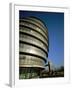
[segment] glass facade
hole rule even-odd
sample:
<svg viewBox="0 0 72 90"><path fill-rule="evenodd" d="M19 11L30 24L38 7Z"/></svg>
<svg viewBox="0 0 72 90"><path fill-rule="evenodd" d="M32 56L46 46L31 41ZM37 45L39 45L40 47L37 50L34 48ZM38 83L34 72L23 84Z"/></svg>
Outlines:
<svg viewBox="0 0 72 90"><path fill-rule="evenodd" d="M22 79L26 79L37 78L38 77L38 73L36 72L39 71L34 68L30 67L28 68L20 68L19 72L20 70L20 74L19 78Z"/></svg>
<svg viewBox="0 0 72 90"><path fill-rule="evenodd" d="M40 33L47 39L47 37L46 33L44 33L42 29L36 26L35 25L28 22L21 22L20 25L21 26L23 27L24 26L31 28L39 32Z"/></svg>
<svg viewBox="0 0 72 90"><path fill-rule="evenodd" d="M20 29L20 32L25 33L26 33L35 37L41 40L46 44L48 45L47 40L47 39L43 37L44 36L39 33L35 31L28 28L24 27L24 29ZM23 34L23 36L24 36L24 35Z"/></svg>
<svg viewBox="0 0 72 90"><path fill-rule="evenodd" d="M47 28L45 28L41 25L34 21L33 20L32 18L31 20L24 18L26 19L19 20L22 22L27 22L32 24L43 30L43 31L46 35L47 33L45 29Z"/></svg>
<svg viewBox="0 0 72 90"><path fill-rule="evenodd" d="M45 68L45 64L47 60L48 54L49 43L47 42L49 42L48 39L49 39L48 37L48 33L47 29L45 25L40 19L33 17L34 18L30 17L28 17L26 18L20 19L19 22L19 78L22 79L37 78L39 78L40 72Z"/></svg>
<svg viewBox="0 0 72 90"><path fill-rule="evenodd" d="M43 21L38 18L33 16L29 17L28 19L33 21L33 22L36 22L38 25L41 25L44 29L47 29L47 30L44 30L47 33L49 32L47 31L48 29L46 28L46 26Z"/></svg>

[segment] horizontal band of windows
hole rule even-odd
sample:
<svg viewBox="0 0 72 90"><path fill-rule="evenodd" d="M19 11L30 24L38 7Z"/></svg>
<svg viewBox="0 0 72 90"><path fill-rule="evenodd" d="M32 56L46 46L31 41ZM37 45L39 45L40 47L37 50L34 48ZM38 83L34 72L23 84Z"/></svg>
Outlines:
<svg viewBox="0 0 72 90"><path fill-rule="evenodd" d="M33 54L24 52L19 52L20 55L25 55L34 56L40 58L46 62L48 61L44 58L38 55Z"/></svg>
<svg viewBox="0 0 72 90"><path fill-rule="evenodd" d="M35 65L39 65L44 66L45 63L41 60L42 61L38 60L26 59L23 59L19 60L19 62L20 66L22 64L27 64L27 65L29 64L32 65L30 64Z"/></svg>
<svg viewBox="0 0 72 90"><path fill-rule="evenodd" d="M42 48L43 49L47 52L48 51L44 44L41 42L37 40L33 39L21 38L21 36L19 40L24 42L32 44Z"/></svg>
<svg viewBox="0 0 72 90"><path fill-rule="evenodd" d="M43 30L43 31L47 36L48 32L47 34L47 29L43 27L41 27L43 26L31 20L27 19L20 19L19 22L25 22L30 23L38 27Z"/></svg>
<svg viewBox="0 0 72 90"><path fill-rule="evenodd" d="M40 19L36 17L32 16L28 17L26 17L19 20L27 19L35 22L36 23L37 23L42 26L42 27L46 29L46 33L47 31L47 27L45 23Z"/></svg>
<svg viewBox="0 0 72 90"><path fill-rule="evenodd" d="M28 17L27 18L36 22L41 25L45 28L47 29L47 27L45 23L43 22L44 21L36 17L32 16Z"/></svg>
<svg viewBox="0 0 72 90"><path fill-rule="evenodd" d="M40 35L39 33L36 33L34 30L33 31L30 29L25 27L24 30L21 29L18 31L23 32L32 35L40 39L40 40L38 40L28 35L27 36L22 34L20 34L20 38L22 37L22 38L24 38L24 40L27 38L27 39L29 39L30 41L33 41L34 40L34 43L36 41L40 42L41 43L42 43L40 40L41 40L47 44L48 44L49 47L49 41L46 40L42 35ZM43 46L43 44L41 44ZM29 38L28 38L29 37ZM35 39L35 40L34 39Z"/></svg>
<svg viewBox="0 0 72 90"><path fill-rule="evenodd" d="M28 60L41 62L44 63L46 62L40 58L34 56L24 55L19 55L19 60L26 60L24 59Z"/></svg>
<svg viewBox="0 0 72 90"><path fill-rule="evenodd" d="M48 42L48 41L44 36L37 32L31 29L24 27L23 29L22 26L19 30L19 32L25 32L33 35L43 40L45 41L43 42Z"/></svg>
<svg viewBox="0 0 72 90"><path fill-rule="evenodd" d="M25 30L23 29L26 28L27 28L36 32L46 39L47 41L48 39L48 35L46 38L46 35L45 35L40 31L35 28L32 27L27 25L19 25L19 29Z"/></svg>
<svg viewBox="0 0 72 90"><path fill-rule="evenodd" d="M21 63L20 62L19 67L43 67L44 69L44 65L42 64L30 63L23 63L25 64Z"/></svg>
<svg viewBox="0 0 72 90"><path fill-rule="evenodd" d="M41 39L45 42L47 43L49 41L40 34L33 30L26 28L22 29L24 28L20 28L19 31L20 32L25 32L33 35L39 38L40 39Z"/></svg>
<svg viewBox="0 0 72 90"><path fill-rule="evenodd" d="M46 43L42 40L37 37L27 33L23 32L19 32L19 34L27 35L32 37L40 41L48 48L48 44Z"/></svg>
<svg viewBox="0 0 72 90"><path fill-rule="evenodd" d="M20 24L19 22L19 27L20 25L29 27L33 29L34 29L39 32L43 35L44 35L47 40L48 36L47 38L48 34L45 34L42 29L41 29L38 27L26 22L21 22Z"/></svg>
<svg viewBox="0 0 72 90"><path fill-rule="evenodd" d="M38 43L42 43L40 44L45 45L40 41L41 40L45 43L48 45L48 41L47 41L43 38L39 36L36 34L29 32L25 31L23 32L21 29L20 32L21 32L29 34L30 35L21 34L20 33L19 38L26 40L25 39L32 41L34 41L34 40ZM39 40L28 35L36 36L35 37L39 38L40 40Z"/></svg>
<svg viewBox="0 0 72 90"><path fill-rule="evenodd" d="M23 44L23 47L25 48L19 47L19 51L31 53L35 54L39 55L38 54L43 57L46 58L47 58L48 55L42 50L34 46L27 44Z"/></svg>
<svg viewBox="0 0 72 90"><path fill-rule="evenodd" d="M43 62L44 60L39 61L41 60L37 60L33 59L35 60L29 59L23 59L19 60L19 65L25 64L29 65L27 64L34 66L32 65L44 66L45 66L45 62Z"/></svg>
<svg viewBox="0 0 72 90"><path fill-rule="evenodd" d="M19 41L19 43L26 44L37 48L42 50L46 55L48 58L48 53L42 48L36 45L29 43L23 41Z"/></svg>
<svg viewBox="0 0 72 90"><path fill-rule="evenodd" d="M46 25L41 19L37 19L32 17L27 17L22 19L27 19L32 21L38 24L44 28L45 30L46 28L46 33L48 33L48 30Z"/></svg>
<svg viewBox="0 0 72 90"><path fill-rule="evenodd" d="M37 34L39 36L40 36L46 40L44 41L48 41L48 38L47 38L42 34L36 30L31 28L27 26L22 26L22 24L19 28L19 31L26 32L24 31L28 32L32 31L31 34L33 32Z"/></svg>
<svg viewBox="0 0 72 90"><path fill-rule="evenodd" d="M29 41L30 40L30 41L34 41L35 42L36 41L38 43L42 44L44 46L47 48L45 45L46 43L48 47L48 42L45 41L44 39L42 39L33 34L27 33L25 31L24 33L26 33L26 34L19 34L19 38L21 38L22 40L28 40ZM37 39L38 37L40 40ZM32 35L32 36L29 36L29 35ZM35 36L35 37L32 37L32 36ZM44 41L42 42L40 40ZM29 34L28 36L27 34ZM37 37L36 39L35 37ZM43 43L43 42L45 42ZM45 44L44 43L45 43Z"/></svg>
<svg viewBox="0 0 72 90"><path fill-rule="evenodd" d="M39 56L45 59L47 59L46 55L42 54L42 52L39 52L27 49L19 49L19 52L28 53Z"/></svg>
<svg viewBox="0 0 72 90"><path fill-rule="evenodd" d="M35 25L30 24L32 23L26 22L20 22L19 25L23 25L28 26L35 29L39 31L47 38L47 35L49 35L42 30L42 29Z"/></svg>

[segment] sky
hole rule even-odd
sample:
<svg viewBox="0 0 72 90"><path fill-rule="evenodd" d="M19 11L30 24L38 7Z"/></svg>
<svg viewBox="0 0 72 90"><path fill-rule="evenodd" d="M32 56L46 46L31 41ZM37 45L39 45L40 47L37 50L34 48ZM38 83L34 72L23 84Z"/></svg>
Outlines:
<svg viewBox="0 0 72 90"><path fill-rule="evenodd" d="M49 47L48 60L50 61L57 67L64 65L64 13L58 12L44 12L30 11L19 11L19 18L22 18L30 16L34 16L42 20L46 25L48 29L49 37Z"/></svg>

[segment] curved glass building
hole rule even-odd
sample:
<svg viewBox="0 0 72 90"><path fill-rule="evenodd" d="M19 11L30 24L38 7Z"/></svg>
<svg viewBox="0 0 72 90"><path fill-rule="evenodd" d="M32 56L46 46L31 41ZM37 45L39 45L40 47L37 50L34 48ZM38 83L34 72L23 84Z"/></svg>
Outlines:
<svg viewBox="0 0 72 90"><path fill-rule="evenodd" d="M44 22L38 18L34 17L29 17L21 19L19 21L19 77L20 79L31 78L36 78L40 76L40 72L45 68L45 64L47 60L48 56L49 44L48 31Z"/></svg>

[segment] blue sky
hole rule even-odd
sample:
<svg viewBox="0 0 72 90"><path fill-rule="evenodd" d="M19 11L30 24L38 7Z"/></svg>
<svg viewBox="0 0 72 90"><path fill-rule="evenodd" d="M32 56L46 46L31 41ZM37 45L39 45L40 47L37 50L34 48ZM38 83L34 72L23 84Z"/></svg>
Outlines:
<svg viewBox="0 0 72 90"><path fill-rule="evenodd" d="M49 35L49 53L48 60L51 60L52 63L56 65L54 66L58 66L56 67L63 65L64 65L64 13L49 12L41 12L27 11L20 11L19 14L19 18L27 17L30 16L34 16L40 18L42 21L43 19L43 21L46 25L48 29Z"/></svg>

